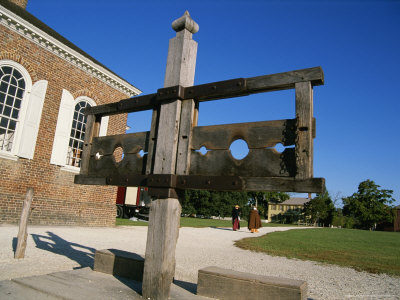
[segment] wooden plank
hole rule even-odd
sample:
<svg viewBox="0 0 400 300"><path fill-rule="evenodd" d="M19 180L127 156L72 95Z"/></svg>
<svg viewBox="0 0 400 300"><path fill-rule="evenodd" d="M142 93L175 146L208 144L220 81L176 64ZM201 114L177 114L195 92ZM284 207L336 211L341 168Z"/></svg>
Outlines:
<svg viewBox="0 0 400 300"><path fill-rule="evenodd" d="M188 175L221 176L244 176L248 177L257 176L279 176L288 177L295 176L295 161L294 148L287 148L284 152L280 153L273 149L250 149L248 155L239 161L233 158L229 150L212 150L203 155L199 152L192 152L191 157L190 171Z"/></svg>
<svg viewBox="0 0 400 300"><path fill-rule="evenodd" d="M244 139L250 149L258 149L270 147L275 147L276 144L280 143L285 146L295 145L295 133L296 119L286 119L288 120L283 120L256 122L208 126L199 126L193 128L193 132L192 149L198 150L203 146L210 150L225 149L229 149L230 145L237 139Z"/></svg>
<svg viewBox="0 0 400 300"><path fill-rule="evenodd" d="M18 240L16 249L14 257L15 259L19 259L24 258L27 241L27 226L29 214L33 196L34 191L33 188L28 188L24 199L22 211L20 219L19 230L17 238Z"/></svg>
<svg viewBox="0 0 400 300"><path fill-rule="evenodd" d="M181 119L180 130L179 128L178 151L176 171L176 174L180 174L182 175L189 174L190 162L190 158L192 139L193 127L197 125L198 115L198 109L194 100L191 99L182 101Z"/></svg>
<svg viewBox="0 0 400 300"><path fill-rule="evenodd" d="M112 155L115 149L119 146L123 148L124 154L138 154L141 150L146 151L150 133L148 132L139 132L137 133L121 134L117 135L97 137L93 138L91 150L89 155L93 156L97 153L104 155Z"/></svg>
<svg viewBox="0 0 400 300"><path fill-rule="evenodd" d="M320 85L324 85L324 75L321 67L316 67L312 68L298 70L287 72L261 76L246 79L246 84L248 91L255 92L263 92L280 90L289 89L295 88L295 84L301 82L310 82L313 86Z"/></svg>
<svg viewBox="0 0 400 300"><path fill-rule="evenodd" d="M153 173L155 154L155 149L157 145L157 137L158 125L159 109L154 109L152 113L152 117L150 133L149 136L147 152L148 152L146 165L146 169L145 173L147 174L151 174Z"/></svg>
<svg viewBox="0 0 400 300"><path fill-rule="evenodd" d="M270 177L266 178L260 177L254 177L252 178L242 178L245 183L245 191L262 191L285 192L312 193L322 193L325 189L325 178L318 178L300 179L280 177Z"/></svg>
<svg viewBox="0 0 400 300"><path fill-rule="evenodd" d="M96 106L89 107L85 109L85 115L97 115L101 116L108 115L112 115L124 113L128 113L146 110L153 109L157 104L157 93L152 93L154 94L149 94L121 100L117 102Z"/></svg>
<svg viewBox="0 0 400 300"><path fill-rule="evenodd" d="M80 174L88 174L89 167L90 163L90 155L92 144L93 137L94 137L98 136L100 128L100 122L96 122L96 116L92 115L88 115L87 118L85 135L84 140L83 152L82 152L80 168Z"/></svg>
<svg viewBox="0 0 400 300"><path fill-rule="evenodd" d="M85 175L76 175L74 178L74 183L76 184L95 185L107 185L106 179L104 176L100 177L97 177Z"/></svg>
<svg viewBox="0 0 400 300"><path fill-rule="evenodd" d="M301 179L311 178L313 175L313 126L313 92L311 82L303 82L299 83L296 83L296 106L297 128L296 151L296 165L297 171L296 178Z"/></svg>
<svg viewBox="0 0 400 300"><path fill-rule="evenodd" d="M147 239L142 289L144 299L168 299L171 284L174 276L176 260L175 259L175 250L179 232L181 208L179 201L177 199L170 198L162 200L160 199L152 201L150 208L150 214Z"/></svg>
<svg viewBox="0 0 400 300"><path fill-rule="evenodd" d="M296 83L310 81L313 86L324 85L324 75L321 67L311 68L291 71L287 72L247 78L239 78L221 81L200 85L192 86L193 82L189 84L184 82L176 83L171 79L165 83L165 87L181 86L185 87L183 92L179 93L184 100L193 99L200 102L230 98L263 92L268 92L295 88ZM164 100L172 101L167 96L155 93L122 100L118 102L99 106L90 107L85 110L85 114L95 114L99 116L133 112L154 109ZM193 62L183 62L190 67ZM194 53L189 54L195 57Z"/></svg>

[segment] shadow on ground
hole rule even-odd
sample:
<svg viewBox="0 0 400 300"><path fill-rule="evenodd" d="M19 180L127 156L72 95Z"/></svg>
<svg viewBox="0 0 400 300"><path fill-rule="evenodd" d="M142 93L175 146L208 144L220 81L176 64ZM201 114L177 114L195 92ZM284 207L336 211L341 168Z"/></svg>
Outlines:
<svg viewBox="0 0 400 300"><path fill-rule="evenodd" d="M48 230L46 235L31 234L32 238L35 243L37 248L57 254L62 255L76 262L80 265L72 269L81 269L89 267L93 270L95 253L96 249L94 248L71 242L64 239L58 235ZM141 295L142 293L142 282L136 281L123 277L114 275L119 281ZM197 285L193 283L178 280L174 280L175 285L195 295L197 290ZM14 254L16 250L18 239L14 236L12 243ZM113 254L117 255L125 251L114 249L109 249ZM140 255L134 253L130 253L136 256L142 258Z"/></svg>
<svg viewBox="0 0 400 300"><path fill-rule="evenodd" d="M80 266L73 269L78 269L82 268L89 267L93 268L94 260L94 256L96 249L79 244L67 241L53 232L47 231L47 236L44 235L32 234L31 235L35 243L37 248L57 254L65 256L72 260L77 262ZM13 238L13 248L15 253L17 242L17 238Z"/></svg>

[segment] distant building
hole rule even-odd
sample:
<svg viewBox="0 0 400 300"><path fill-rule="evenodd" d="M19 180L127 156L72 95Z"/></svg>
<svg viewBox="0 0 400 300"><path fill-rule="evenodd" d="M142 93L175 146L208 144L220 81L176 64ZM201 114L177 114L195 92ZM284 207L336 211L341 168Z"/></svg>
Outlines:
<svg viewBox="0 0 400 300"><path fill-rule="evenodd" d="M82 108L115 102L139 94L141 91L110 70L25 10L28 0L0 0L0 190L0 223L15 223L19 221L23 200L28 187L35 189L29 223L34 224L46 224L106 226L115 224L115 203L117 187L109 187L74 185L74 175L79 173L86 119L82 112ZM103 117L101 121L100 135L111 135L125 133L127 114L115 116Z"/></svg>
<svg viewBox="0 0 400 300"><path fill-rule="evenodd" d="M268 222L279 220L282 215L289 211L297 211L295 210L301 211L304 207L305 203L309 202L311 200L307 198L295 198L295 197L287 200L281 203L272 203L270 202L268 206Z"/></svg>

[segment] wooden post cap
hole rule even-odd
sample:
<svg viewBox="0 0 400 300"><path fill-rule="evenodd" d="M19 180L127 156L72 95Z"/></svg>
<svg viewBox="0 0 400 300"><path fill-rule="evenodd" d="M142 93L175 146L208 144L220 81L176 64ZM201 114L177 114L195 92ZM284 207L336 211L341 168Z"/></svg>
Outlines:
<svg viewBox="0 0 400 300"><path fill-rule="evenodd" d="M185 11L184 15L176 20L172 22L172 28L177 32L181 31L185 29L192 33L193 34L199 31L199 26L190 16L188 11Z"/></svg>

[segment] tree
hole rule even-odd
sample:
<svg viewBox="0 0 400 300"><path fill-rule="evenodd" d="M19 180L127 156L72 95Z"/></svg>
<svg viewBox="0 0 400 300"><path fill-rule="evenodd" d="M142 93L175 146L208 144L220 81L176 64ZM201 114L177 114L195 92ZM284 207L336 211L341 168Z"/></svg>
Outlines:
<svg viewBox="0 0 400 300"><path fill-rule="evenodd" d="M358 192L349 197L343 198L343 214L346 216L350 216L354 218L356 222L355 227L363 229L373 229L377 223L386 222L392 222L394 216L390 204L396 200L392 198L393 190L379 189L381 187L373 182L375 181L369 180L361 182L358 187Z"/></svg>
<svg viewBox="0 0 400 300"><path fill-rule="evenodd" d="M257 204L259 212L262 216L266 217L268 213L268 206L269 202L280 203L290 198L289 194L282 192L247 192L248 197L249 201L249 205L256 206Z"/></svg>
<svg viewBox="0 0 400 300"><path fill-rule="evenodd" d="M230 217L232 212L232 208L237 204L241 207L242 215L248 214L248 198L246 192L222 192L218 191L196 190L186 190L179 196L182 207L182 213L190 215L193 214L207 216L205 217L213 216Z"/></svg>
<svg viewBox="0 0 400 300"><path fill-rule="evenodd" d="M323 193L319 194L307 203L304 206L304 214L310 217L312 223L321 223L325 226L329 226L332 222L335 211L335 208L332 200L327 190L326 189Z"/></svg>

